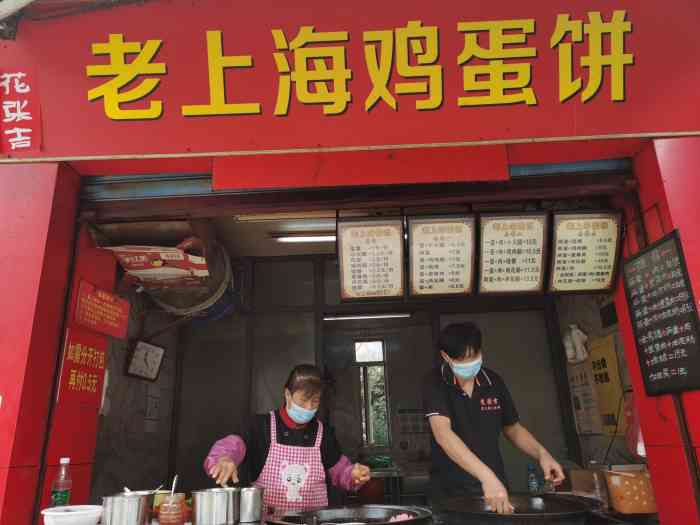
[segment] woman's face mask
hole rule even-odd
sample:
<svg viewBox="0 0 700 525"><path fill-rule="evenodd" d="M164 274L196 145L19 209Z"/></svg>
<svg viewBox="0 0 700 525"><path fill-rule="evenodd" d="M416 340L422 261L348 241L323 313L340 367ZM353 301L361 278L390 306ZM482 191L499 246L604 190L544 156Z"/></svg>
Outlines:
<svg viewBox="0 0 700 525"><path fill-rule="evenodd" d="M475 359L462 363L453 361L453 360L448 361L455 376L464 380L474 379L481 369L483 361L481 354Z"/></svg>
<svg viewBox="0 0 700 525"><path fill-rule="evenodd" d="M294 422L298 424L305 424L311 421L316 414L320 403L320 399L313 398L309 399L305 399L301 392L296 392L292 394L287 390L285 393L285 397L287 402L286 407L287 413Z"/></svg>

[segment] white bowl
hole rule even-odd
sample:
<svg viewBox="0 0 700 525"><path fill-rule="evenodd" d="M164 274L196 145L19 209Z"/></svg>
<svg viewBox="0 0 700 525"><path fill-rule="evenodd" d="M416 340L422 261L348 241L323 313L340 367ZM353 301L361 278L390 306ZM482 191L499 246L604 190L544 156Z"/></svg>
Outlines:
<svg viewBox="0 0 700 525"><path fill-rule="evenodd" d="M44 517L44 521L45 525L96 525L102 514L103 506L89 505L70 505L68 506L54 507L45 509L41 512Z"/></svg>

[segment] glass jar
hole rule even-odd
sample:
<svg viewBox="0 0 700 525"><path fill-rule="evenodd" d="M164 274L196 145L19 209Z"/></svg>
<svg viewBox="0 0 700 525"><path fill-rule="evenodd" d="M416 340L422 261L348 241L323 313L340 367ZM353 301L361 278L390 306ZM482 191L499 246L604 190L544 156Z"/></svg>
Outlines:
<svg viewBox="0 0 700 525"><path fill-rule="evenodd" d="M185 513L184 504L185 494L181 493L177 493L172 496L168 495L164 497L159 509L159 525L184 525L185 521Z"/></svg>

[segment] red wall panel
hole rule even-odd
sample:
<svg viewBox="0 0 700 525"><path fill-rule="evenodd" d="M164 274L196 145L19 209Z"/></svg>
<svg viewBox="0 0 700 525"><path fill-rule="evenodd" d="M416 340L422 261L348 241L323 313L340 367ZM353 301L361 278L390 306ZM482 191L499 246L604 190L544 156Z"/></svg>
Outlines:
<svg viewBox="0 0 700 525"><path fill-rule="evenodd" d="M0 406L0 467L10 466L16 438L15 434L21 409L22 394L43 265L50 218L51 207L56 180L56 165L38 165L29 167L23 166L0 166L0 221L3 225L2 232L4 246L0 253L0 274L3 280L3 292L0 296L0 310L4 312L0 319L0 344L3 371L0 375L0 395L2 399Z"/></svg>
<svg viewBox="0 0 700 525"><path fill-rule="evenodd" d="M33 319L31 340L25 375L25 387L23 391L12 461L12 465L38 465L43 444L52 383L56 368L57 357L62 339L61 330L65 313L69 266L73 255L79 176L67 166L59 166L51 209L51 221L46 241L39 286L39 294Z"/></svg>
<svg viewBox="0 0 700 525"><path fill-rule="evenodd" d="M216 190L226 190L362 186L392 184L413 184L447 182L504 181L509 179L506 146L500 145L473 147L424 149L411 149L395 151L374 151L278 155L220 158L214 160L212 187Z"/></svg>
<svg viewBox="0 0 700 525"><path fill-rule="evenodd" d="M647 448L649 470L652 476L652 481L661 525L691 525L700 523L688 467L684 451L681 447L658 447L652 446Z"/></svg>
<svg viewBox="0 0 700 525"><path fill-rule="evenodd" d="M651 140L643 139L621 139L617 140L595 140L547 143L511 144L507 146L508 161L510 165L528 164L561 163L613 159L632 157L644 147Z"/></svg>
<svg viewBox="0 0 700 525"><path fill-rule="evenodd" d="M656 154L659 162L660 174L665 190L673 226L679 230L692 286L696 301L700 301L700 207L698 203L698 173L700 173L700 139L696 138L658 140L654 142ZM700 392L688 392L682 396L692 441L695 446L700 446Z"/></svg>
<svg viewBox="0 0 700 525"><path fill-rule="evenodd" d="M635 401L640 417L645 444L651 446L682 446L682 440L672 399L668 396L656 397L649 397L645 395L644 386L635 343L629 311L623 285L620 280L615 297L615 301L620 330L631 380L635 395Z"/></svg>
<svg viewBox="0 0 700 525"><path fill-rule="evenodd" d="M2 357L3 372L0 376L0 395L4 398L0 407L0 463L7 481L1 484L0 524L29 523L36 495L41 455L47 427L48 413L61 338L61 329L65 313L67 283L73 248L79 177L72 169L54 164L0 167L0 220L3 225L3 248L0 254L0 271L4 285L0 300L0 307L4 313L0 321L0 346L3 350Z"/></svg>
<svg viewBox="0 0 700 525"><path fill-rule="evenodd" d="M11 467L6 471L7 477L4 505L0 514L0 525L28 525L31 521L37 489L39 470L39 466L23 466L19 467Z"/></svg>

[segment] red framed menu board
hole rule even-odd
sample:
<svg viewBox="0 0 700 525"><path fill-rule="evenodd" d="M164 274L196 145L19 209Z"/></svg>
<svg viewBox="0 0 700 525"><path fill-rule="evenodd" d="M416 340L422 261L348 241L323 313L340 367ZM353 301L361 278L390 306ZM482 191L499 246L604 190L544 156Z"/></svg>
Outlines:
<svg viewBox="0 0 700 525"><path fill-rule="evenodd" d="M479 291L483 294L516 293L537 293L543 290L547 237L548 215L545 213L515 214L485 214L480 216L480 266Z"/></svg>
<svg viewBox="0 0 700 525"><path fill-rule="evenodd" d="M582 292L607 291L613 288L619 259L621 232L621 214L616 212L593 212L591 213L563 213L554 215L553 240L553 253L551 262L549 290L553 292Z"/></svg>
<svg viewBox="0 0 700 525"><path fill-rule="evenodd" d="M404 297L404 235L402 217L393 219L370 219L337 221L337 241L340 264L341 300L359 300Z"/></svg>

